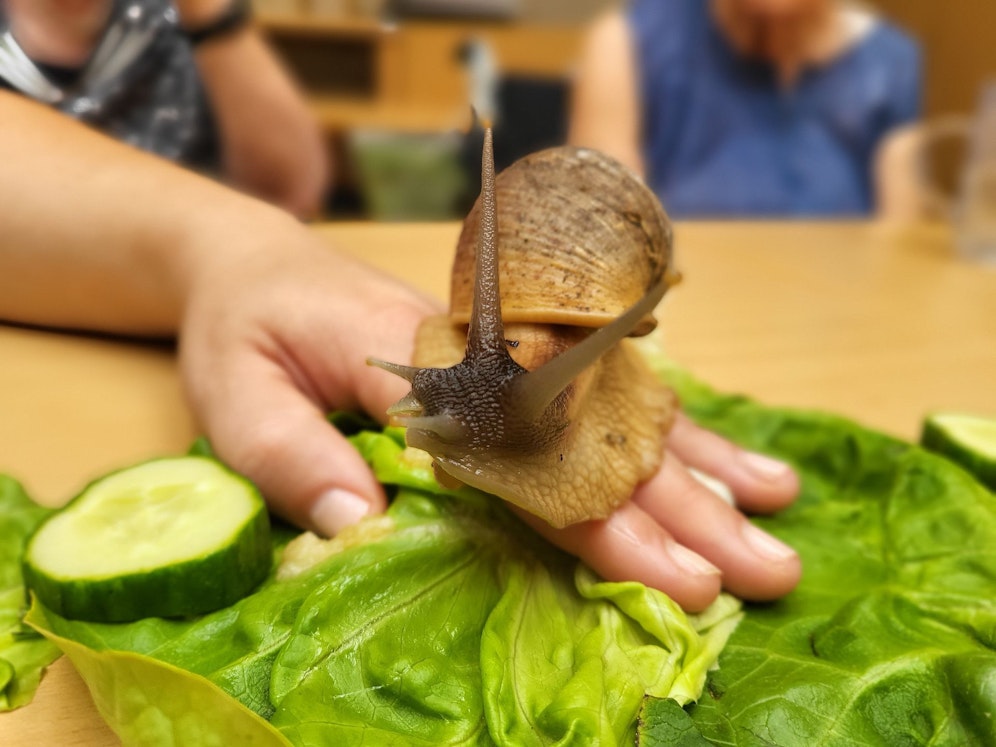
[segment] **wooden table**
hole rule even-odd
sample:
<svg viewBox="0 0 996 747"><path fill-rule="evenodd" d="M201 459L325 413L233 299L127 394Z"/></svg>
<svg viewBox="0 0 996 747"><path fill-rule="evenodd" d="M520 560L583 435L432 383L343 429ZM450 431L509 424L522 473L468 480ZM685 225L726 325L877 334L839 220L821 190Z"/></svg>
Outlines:
<svg viewBox="0 0 996 747"><path fill-rule="evenodd" d="M956 259L948 231L940 225L898 229L875 224L745 223L679 224L676 235L678 263L687 280L668 295L659 314L669 355L720 389L745 392L771 404L830 410L900 436L915 439L923 413L940 407L996 415L996 271ZM91 476L140 459L184 449L196 432L183 402L169 348L0 326L0 471L19 477L39 500L53 504L64 500ZM446 295L449 262L457 231L455 224L392 225L332 224L315 229L335 243L441 297ZM52 666L31 706L0 716L0 744L102 747L117 742L95 713L82 683L64 659Z"/></svg>

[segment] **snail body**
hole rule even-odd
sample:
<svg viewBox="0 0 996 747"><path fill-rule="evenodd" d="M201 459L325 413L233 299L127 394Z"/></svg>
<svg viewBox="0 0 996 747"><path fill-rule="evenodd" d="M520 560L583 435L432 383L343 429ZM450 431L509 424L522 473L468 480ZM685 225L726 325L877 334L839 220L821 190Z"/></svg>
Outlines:
<svg viewBox="0 0 996 747"><path fill-rule="evenodd" d="M370 361L409 380L412 391L387 412L407 429L407 444L432 454L437 477L445 484L465 483L499 496L559 526L607 516L659 467L675 401L624 337L649 331L656 323L651 313L675 278L670 268L671 232L666 215L651 192L619 164L594 150L557 147L519 160L495 179L490 128L486 130L482 164L482 193L464 224L454 264L450 315L427 320L419 330L413 366Z"/></svg>

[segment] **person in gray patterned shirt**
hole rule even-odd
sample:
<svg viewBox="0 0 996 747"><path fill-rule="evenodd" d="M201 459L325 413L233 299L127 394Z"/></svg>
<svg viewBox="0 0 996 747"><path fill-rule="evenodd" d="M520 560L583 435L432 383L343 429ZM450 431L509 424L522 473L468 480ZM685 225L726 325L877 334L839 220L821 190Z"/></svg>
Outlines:
<svg viewBox="0 0 996 747"><path fill-rule="evenodd" d="M247 6L236 0L113 0L0 0L0 86L39 101L132 145L220 179L306 218L319 210L328 185L328 162L322 137L297 89L248 21Z"/></svg>

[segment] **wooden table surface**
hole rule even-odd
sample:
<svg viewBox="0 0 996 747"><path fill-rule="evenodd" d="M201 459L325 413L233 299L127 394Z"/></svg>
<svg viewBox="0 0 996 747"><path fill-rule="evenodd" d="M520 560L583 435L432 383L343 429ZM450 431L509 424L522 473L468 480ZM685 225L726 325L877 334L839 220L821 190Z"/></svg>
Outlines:
<svg viewBox="0 0 996 747"><path fill-rule="evenodd" d="M679 223L676 232L676 261L686 280L667 295L659 314L669 355L721 390L745 392L767 403L833 411L901 437L916 438L923 413L936 409L957 409L996 416L996 271L957 259L946 227L935 225L897 228L871 223L727 223ZM61 503L93 476L137 460L184 449L197 431L182 398L170 348L0 326L0 471L20 478L35 498L47 504ZM315 229L339 246L443 298L447 292L449 263L458 228L455 224L329 224ZM84 686L64 658L51 667L32 705L0 717L0 745L104 746L118 743L94 711Z"/></svg>

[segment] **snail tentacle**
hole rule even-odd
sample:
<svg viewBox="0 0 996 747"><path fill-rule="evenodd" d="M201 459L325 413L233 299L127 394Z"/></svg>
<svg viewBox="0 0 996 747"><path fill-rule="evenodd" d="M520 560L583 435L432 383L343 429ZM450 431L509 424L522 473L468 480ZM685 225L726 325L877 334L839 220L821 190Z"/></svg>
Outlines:
<svg viewBox="0 0 996 747"><path fill-rule="evenodd" d="M467 429L459 419L447 413L437 414L438 415L402 417L397 419L398 424L408 428L408 433L406 439L411 446L422 448L430 442L426 437L446 443L459 443L466 438Z"/></svg>
<svg viewBox="0 0 996 747"><path fill-rule="evenodd" d="M395 374L411 383L420 369L417 367L399 364L372 357L368 357L366 361L368 365L374 366Z"/></svg>
<svg viewBox="0 0 996 747"><path fill-rule="evenodd" d="M521 376L511 383L520 413L529 418L538 417L577 376L632 332L645 316L653 310L661 300L669 286L668 277L663 277L639 301L608 325L597 329L587 337L540 367Z"/></svg>
<svg viewBox="0 0 996 747"><path fill-rule="evenodd" d="M488 353L503 351L507 354L505 343L500 301L497 228L497 211L492 128L486 127L484 134L482 160L481 220L477 246L475 270L475 289L466 350L467 358L472 360Z"/></svg>

